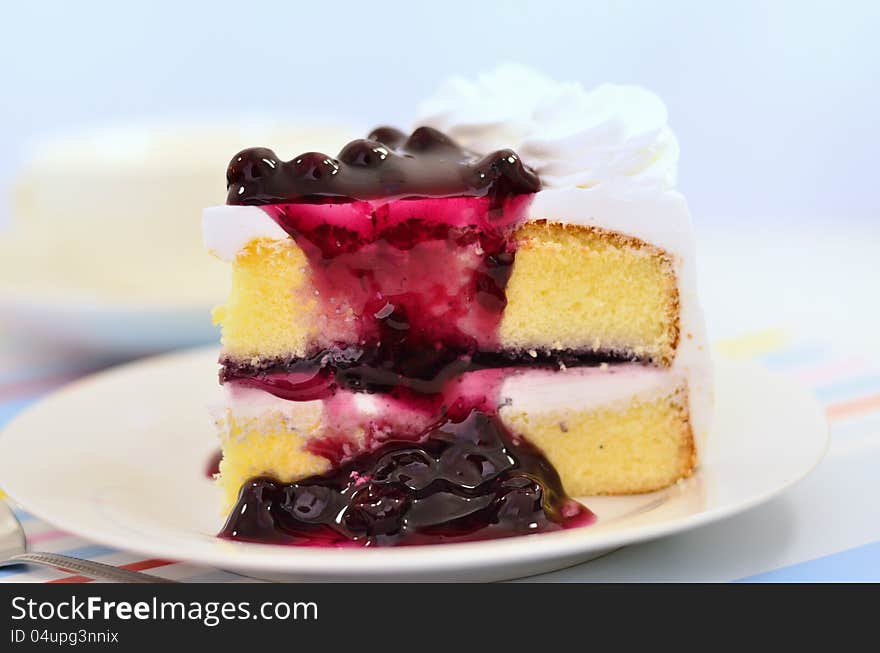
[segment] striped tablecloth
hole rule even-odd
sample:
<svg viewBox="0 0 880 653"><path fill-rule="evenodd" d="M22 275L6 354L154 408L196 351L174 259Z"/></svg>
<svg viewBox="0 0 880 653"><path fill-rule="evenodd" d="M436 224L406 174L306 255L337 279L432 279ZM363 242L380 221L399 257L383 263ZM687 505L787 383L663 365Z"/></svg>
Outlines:
<svg viewBox="0 0 880 653"><path fill-rule="evenodd" d="M720 342L717 350L731 357L754 359L810 388L825 406L832 430L832 448L820 469L830 501L840 501L840 510L826 506L825 511L840 518L834 523L820 522L793 527L790 540L779 550L763 554L747 547L730 546L741 559L729 556L717 559L675 561L647 546L631 547L599 561L546 576L553 580L643 580L880 581L880 527L876 493L854 485L847 465L854 460L880 470L880 364L863 354L846 351L820 340L797 338L783 331L770 330ZM108 362L73 352L39 352L0 334L0 427L28 405L68 381L106 366ZM151 559L103 546L56 529L13 505L24 526L32 549L68 554L136 570L144 570L171 579L194 582L247 580L228 572L172 561ZM27 566L0 568L0 582L91 582L87 579L50 569ZM797 495L791 492L794 508L808 515L810 495L807 491ZM699 551L699 544L682 540L681 546ZM653 573L662 566L664 574Z"/></svg>

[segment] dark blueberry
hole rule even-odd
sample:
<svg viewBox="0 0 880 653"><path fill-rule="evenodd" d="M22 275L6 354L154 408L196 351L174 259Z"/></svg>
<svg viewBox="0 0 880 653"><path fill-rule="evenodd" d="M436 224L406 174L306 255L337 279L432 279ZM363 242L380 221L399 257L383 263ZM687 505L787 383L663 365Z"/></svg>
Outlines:
<svg viewBox="0 0 880 653"><path fill-rule="evenodd" d="M543 491L540 484L523 476L519 476L514 484L519 486L506 489L499 498L496 511L498 523L517 529L527 529L531 524L536 523L543 518ZM503 484L510 486L512 478Z"/></svg>
<svg viewBox="0 0 880 653"><path fill-rule="evenodd" d="M461 152L459 147L452 139L442 132L436 129L430 127L422 126L413 131L403 146L403 149L409 152L416 153L442 150L455 151Z"/></svg>
<svg viewBox="0 0 880 653"><path fill-rule="evenodd" d="M450 422L438 427L432 436L445 440L451 443L469 443L477 447L483 447L503 449L502 427L497 420L481 412L472 411L462 421Z"/></svg>
<svg viewBox="0 0 880 653"><path fill-rule="evenodd" d="M541 186L539 177L529 168L525 166L517 154L512 149L502 149L487 155L476 164L470 174L471 184L476 188L484 188L492 185L502 179L506 182L503 186L518 189L518 192L537 192Z"/></svg>
<svg viewBox="0 0 880 653"><path fill-rule="evenodd" d="M293 484L286 488L284 501L282 505L295 519L308 523L318 523L326 520L331 513L335 512L337 494L329 488L315 485L308 485L304 486Z"/></svg>
<svg viewBox="0 0 880 653"><path fill-rule="evenodd" d="M407 527L413 529L423 528L434 529L439 527L448 528L451 534L463 527L465 531L486 526L490 517L493 498L492 494L476 494L464 492L456 488L449 490L438 490L421 499L415 500L407 516Z"/></svg>
<svg viewBox="0 0 880 653"><path fill-rule="evenodd" d="M324 154L316 152L311 152L300 155L289 164L288 164L293 173L293 177L315 180L319 180L336 175L339 169L338 163L332 158Z"/></svg>
<svg viewBox="0 0 880 653"><path fill-rule="evenodd" d="M436 460L423 450L416 448L412 448L393 452L385 455L377 462L372 478L374 483L399 483L412 490L420 490L430 485L436 477L434 470Z"/></svg>
<svg viewBox="0 0 880 653"><path fill-rule="evenodd" d="M380 142L363 139L359 139L349 143L343 148L338 157L340 161L353 166L364 167L375 167L381 164L390 154L389 149Z"/></svg>
<svg viewBox="0 0 880 653"><path fill-rule="evenodd" d="M373 130L368 136L368 140L377 141L391 148L398 148L406 139L406 134L398 129L387 126L382 126Z"/></svg>
<svg viewBox="0 0 880 653"><path fill-rule="evenodd" d="M242 536L253 539L260 539L271 541L278 539L278 532L273 512L279 493L279 485L270 479L258 478L245 483L240 490L238 502L227 520L223 533L231 537L237 537Z"/></svg>
<svg viewBox="0 0 880 653"><path fill-rule="evenodd" d="M357 491L352 497L349 505L343 517L343 522L346 528L353 533L367 536L386 535L399 532L402 527L406 511L410 503L410 498L407 492L400 487L389 485L374 485L369 483L364 487Z"/></svg>
<svg viewBox="0 0 880 653"><path fill-rule="evenodd" d="M498 449L489 447L479 448L462 443L448 448L441 456L438 470L442 476L450 482L468 489L474 489L495 478L502 472L510 468L512 464L504 452Z"/></svg>
<svg viewBox="0 0 880 653"><path fill-rule="evenodd" d="M227 167L227 188L231 185L253 181L262 178L271 176L281 165L276 154L271 149L258 147L243 150L234 156Z"/></svg>

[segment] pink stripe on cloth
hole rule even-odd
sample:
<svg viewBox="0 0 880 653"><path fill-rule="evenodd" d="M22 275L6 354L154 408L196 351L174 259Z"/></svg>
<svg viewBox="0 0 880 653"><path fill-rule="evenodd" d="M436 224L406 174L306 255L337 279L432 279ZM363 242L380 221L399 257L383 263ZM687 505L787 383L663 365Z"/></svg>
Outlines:
<svg viewBox="0 0 880 653"><path fill-rule="evenodd" d="M800 381L809 385L820 385L856 376L867 369L868 365L866 360L857 358L849 358L841 360L836 360L805 368L791 374Z"/></svg>
<svg viewBox="0 0 880 653"><path fill-rule="evenodd" d="M125 564L117 565L121 568L133 571L142 571L169 565L176 564L172 561L168 561L159 559L147 559ZM45 582L49 584L91 583L95 580L86 576L74 575L51 580Z"/></svg>
<svg viewBox="0 0 880 653"><path fill-rule="evenodd" d="M829 419L833 421L876 411L880 411L880 394L876 394L867 396L843 401L833 404L826 407L826 413Z"/></svg>
<svg viewBox="0 0 880 653"><path fill-rule="evenodd" d="M30 396L40 394L81 377L88 373L87 372L75 373L68 372L60 374L51 375L22 382L16 382L0 384L0 401L6 401L16 397Z"/></svg>
<svg viewBox="0 0 880 653"><path fill-rule="evenodd" d="M48 530L33 534L28 534L27 539L29 544L37 543L65 537L72 536L68 533L60 530Z"/></svg>

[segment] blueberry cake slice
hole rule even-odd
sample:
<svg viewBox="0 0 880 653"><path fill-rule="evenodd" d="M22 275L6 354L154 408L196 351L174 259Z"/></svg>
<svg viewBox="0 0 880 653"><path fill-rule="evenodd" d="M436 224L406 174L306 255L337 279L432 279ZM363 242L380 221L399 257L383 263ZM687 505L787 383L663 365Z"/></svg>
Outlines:
<svg viewBox="0 0 880 653"><path fill-rule="evenodd" d="M242 151L228 164L228 204L203 211L205 245L232 266L231 297L214 314L222 329L221 380L224 395L215 412L223 453L218 476L230 515L222 535L237 539L332 546L410 544L463 540L556 530L592 521L592 512L570 497L655 491L690 475L697 464L699 444L708 427L710 369L694 285L690 219L684 199L667 184L645 182L669 151L665 114L653 138L620 128L594 153L589 145L610 128L593 116L607 87L590 92L567 85L559 103L584 102L581 122L559 118L561 125L580 124L581 131L547 143L534 135L561 132L538 106L530 123L467 124L452 110L425 113L425 124L408 133L385 127L345 146L335 157L312 152L285 161L265 147ZM452 88L435 100L471 116L467 103L492 98L492 77ZM558 172L568 159L605 174L597 183ZM585 150L567 158L564 149L579 141ZM629 89L633 103L645 102L644 90ZM603 112L626 126L628 113ZM492 142L503 133L511 142Z"/></svg>

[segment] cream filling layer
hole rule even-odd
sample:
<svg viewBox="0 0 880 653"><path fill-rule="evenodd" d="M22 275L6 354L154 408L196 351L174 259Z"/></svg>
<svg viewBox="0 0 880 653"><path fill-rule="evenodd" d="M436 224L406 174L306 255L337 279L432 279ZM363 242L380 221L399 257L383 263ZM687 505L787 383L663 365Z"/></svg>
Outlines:
<svg viewBox="0 0 880 653"><path fill-rule="evenodd" d="M502 415L507 412L534 415L563 412L569 410L589 412L607 407L624 406L634 402L646 402L679 394L685 389L687 380L679 370L652 367L636 363L619 363L610 365L555 370L512 368L500 384L497 402ZM330 399L298 402L282 399L264 391L229 383L224 385L222 400L211 409L218 423L228 422L230 417L240 423L244 421L281 418L286 427L306 437L320 437L328 426L339 426L348 422L353 428L371 421L416 434L425 429L435 417L413 409L387 395L339 391ZM472 380L476 389L484 387L479 378L481 371L464 374L457 391L467 394Z"/></svg>

